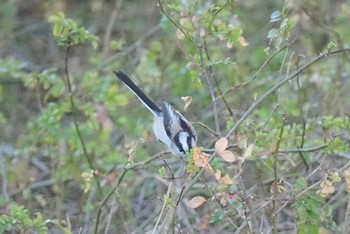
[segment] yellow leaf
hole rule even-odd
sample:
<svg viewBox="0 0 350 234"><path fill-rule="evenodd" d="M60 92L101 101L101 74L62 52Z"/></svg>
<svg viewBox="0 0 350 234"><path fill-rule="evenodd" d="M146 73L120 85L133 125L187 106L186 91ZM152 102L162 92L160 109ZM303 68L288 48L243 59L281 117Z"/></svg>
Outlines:
<svg viewBox="0 0 350 234"><path fill-rule="evenodd" d="M221 184L230 185L234 183L234 180L227 175L224 175L226 176L220 178L218 182L220 183L218 184Z"/></svg>
<svg viewBox="0 0 350 234"><path fill-rule="evenodd" d="M215 144L215 148L216 152L220 154L222 152L226 149L228 145L228 142L227 138L223 137L219 139Z"/></svg>
<svg viewBox="0 0 350 234"><path fill-rule="evenodd" d="M238 42L239 42L241 46L245 47L249 45L249 44L245 39L245 38L241 36L238 38Z"/></svg>
<svg viewBox="0 0 350 234"><path fill-rule="evenodd" d="M184 109L185 111L191 103L192 101L192 97L190 96L184 96L186 97L181 97L182 101L184 101L185 104Z"/></svg>
<svg viewBox="0 0 350 234"><path fill-rule="evenodd" d="M223 151L219 153L219 154L224 161L229 162L233 162L237 159L236 158L235 154L230 151L226 150Z"/></svg>
<svg viewBox="0 0 350 234"><path fill-rule="evenodd" d="M253 144L249 144L245 151L243 155L243 159L246 159L252 155L253 149L255 145Z"/></svg>
<svg viewBox="0 0 350 234"><path fill-rule="evenodd" d="M187 206L194 209L197 208L203 204L206 200L204 197L200 196L195 196L197 197L193 197L187 204Z"/></svg>

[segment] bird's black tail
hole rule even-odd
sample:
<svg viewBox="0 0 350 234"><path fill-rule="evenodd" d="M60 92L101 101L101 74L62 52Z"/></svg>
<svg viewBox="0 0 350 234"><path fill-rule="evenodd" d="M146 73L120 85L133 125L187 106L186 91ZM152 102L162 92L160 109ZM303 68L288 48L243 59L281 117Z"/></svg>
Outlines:
<svg viewBox="0 0 350 234"><path fill-rule="evenodd" d="M133 92L148 109L154 114L159 115L161 112L160 108L149 98L144 94L142 90L139 89L136 85L127 75L120 71L116 72L117 71L114 71L115 75Z"/></svg>

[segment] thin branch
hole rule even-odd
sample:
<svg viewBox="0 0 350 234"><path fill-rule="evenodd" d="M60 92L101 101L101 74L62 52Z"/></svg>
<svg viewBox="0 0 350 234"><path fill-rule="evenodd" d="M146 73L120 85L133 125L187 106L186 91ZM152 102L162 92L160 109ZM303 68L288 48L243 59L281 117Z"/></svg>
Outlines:
<svg viewBox="0 0 350 234"><path fill-rule="evenodd" d="M109 58L104 62L99 65L98 69L108 65L114 61L115 61L125 56L133 51L139 47L140 47L143 42L150 37L155 36L153 35L161 29L161 26L158 24L151 29L137 41L130 45L130 46L126 48L122 51L114 55Z"/></svg>
<svg viewBox="0 0 350 234"><path fill-rule="evenodd" d="M346 48L321 54L305 64L293 73L284 79L279 82L274 86L270 89L256 101L251 105L251 106L246 112L238 121L228 133L226 137L226 138L230 137L233 133L242 123L255 109L261 102L280 87L286 83L290 80L294 78L299 74L315 63L329 56L330 55L334 55L340 53L350 52L350 48ZM198 181L205 170L203 167L190 182L184 190L181 196L185 196L190 190L197 181ZM214 159L216 155L217 154L213 154L209 157L208 162L211 163ZM350 160L348 165L348 162L345 166L350 166Z"/></svg>
<svg viewBox="0 0 350 234"><path fill-rule="evenodd" d="M266 119L260 131L261 132L263 132L265 128L270 120L273 114L276 110L278 108L279 104L278 103L276 104L275 105L269 115Z"/></svg>
<svg viewBox="0 0 350 234"><path fill-rule="evenodd" d="M102 209L106 203L114 193L115 191L118 187L122 180L126 174L128 170L126 170L128 169L124 170L117 183L111 190L110 192L104 199L99 207L96 219L95 226L94 234L97 234L98 232L98 228L101 214L102 210Z"/></svg>
<svg viewBox="0 0 350 234"><path fill-rule="evenodd" d="M278 153L281 141L283 136L285 123L286 123L286 116L283 116L282 121L282 126L281 126L279 134L278 139L275 150L273 156L274 156L273 167L274 175L273 192L274 196L277 192L278 194L278 174L277 176L278 169L277 171L278 163ZM277 214L275 213L276 209L276 203L275 199L273 199L272 204L272 208L273 212L272 214L273 232L276 234L277 234L277 227L276 216Z"/></svg>
<svg viewBox="0 0 350 234"><path fill-rule="evenodd" d="M201 122L200 122L196 121L198 122L191 122L192 124L201 126L202 127L212 134L217 138L219 138L220 135L218 134L212 129L208 126Z"/></svg>
<svg viewBox="0 0 350 234"><path fill-rule="evenodd" d="M91 170L96 171L96 169L94 168L92 160L86 149L85 143L82 137L78 123L76 112L77 109L74 102L72 89L68 68L68 61L70 53L70 46L68 46L66 51L65 64L65 75L67 83L68 89L69 100L70 102L73 119L74 126L76 131L83 150L83 154L85 158L88 163ZM102 194L101 186L100 185L98 178L97 179L96 173L93 173L93 176L98 188L100 194Z"/></svg>
<svg viewBox="0 0 350 234"><path fill-rule="evenodd" d="M115 2L115 6L110 16L107 26L104 36L104 40L102 53L104 58L105 58L108 53L110 46L110 40L113 27L113 26L116 21L118 14L118 10L119 12L122 2L122 0L116 0Z"/></svg>
<svg viewBox="0 0 350 234"><path fill-rule="evenodd" d="M344 217L345 215L345 218L343 224L343 231L348 230L350 230L350 196L348 192L347 199L347 204L348 202L346 210Z"/></svg>
<svg viewBox="0 0 350 234"><path fill-rule="evenodd" d="M118 188L127 172L130 170L132 170L145 165L157 158L167 153L170 153L167 151L163 151L144 161L139 162L131 165L126 165L124 166L124 170L120 177L119 178L116 184L111 190L108 195L104 198L100 206L99 207L98 212L96 218L95 226L94 230L94 234L97 234L98 232L98 228L102 209L110 198L115 192L117 188Z"/></svg>
<svg viewBox="0 0 350 234"><path fill-rule="evenodd" d="M219 99L224 97L224 96L230 92L235 90L236 89L249 84L252 82L248 81L250 82L245 82L234 86L232 87L231 87L220 95L215 98Z"/></svg>
<svg viewBox="0 0 350 234"><path fill-rule="evenodd" d="M214 202L216 206L227 220L228 220L232 227L235 227L233 228L238 229L238 227L234 222L231 217L227 215L227 213L223 210L221 206L216 199L213 199ZM202 177L202 182L203 182L207 190L212 198L215 198L215 193L214 195L210 188L210 187L206 181Z"/></svg>
<svg viewBox="0 0 350 234"><path fill-rule="evenodd" d="M279 150L279 153L292 153L309 152L314 152L325 148L328 147L325 143L324 145L314 147L304 148L299 148L283 149Z"/></svg>
<svg viewBox="0 0 350 234"><path fill-rule="evenodd" d="M162 13L173 23L176 27L177 28L183 33L188 40L192 42L195 46L199 48L201 46L196 42L195 42L191 36L184 30L182 28L177 22L173 20L170 16L165 10L162 4L161 0L158 0L158 3L160 7Z"/></svg>
<svg viewBox="0 0 350 234"><path fill-rule="evenodd" d="M237 129L242 123L257 107L263 101L270 95L275 92L275 91L286 83L294 78L312 65L321 60L328 57L328 56L333 55L340 53L350 52L350 48L343 48L345 49L341 49L333 51L329 51L321 54L313 59L302 66L297 70L287 77L280 81L266 92L251 105L250 107L244 114L236 123L227 134L225 138L229 138Z"/></svg>
<svg viewBox="0 0 350 234"><path fill-rule="evenodd" d="M220 135L220 125L219 121L217 103L217 99L215 96L215 94L212 86L210 80L207 67L205 65L203 53L203 49L205 49L201 46L197 48L199 49L200 62L200 67L202 75L203 76L204 76L206 84L207 84L210 94L213 107L213 111L215 126L216 133ZM200 24L199 17L196 17L197 21L197 32L198 36L199 36Z"/></svg>
<svg viewBox="0 0 350 234"><path fill-rule="evenodd" d="M165 198L163 202L163 205L157 221L152 232L152 234L153 234L157 233L157 229L156 231L158 225L159 225L160 220L163 215L163 213L165 209L167 206L167 199L165 199L170 197L170 194L171 190L173 183L174 182L170 182Z"/></svg>
<svg viewBox="0 0 350 234"><path fill-rule="evenodd" d="M278 50L266 59L265 61L260 67L249 80L249 82L254 81L252 80L256 79L257 75L264 69L273 58L284 50L289 47L294 43L297 38L297 35L296 35L291 42L286 45Z"/></svg>

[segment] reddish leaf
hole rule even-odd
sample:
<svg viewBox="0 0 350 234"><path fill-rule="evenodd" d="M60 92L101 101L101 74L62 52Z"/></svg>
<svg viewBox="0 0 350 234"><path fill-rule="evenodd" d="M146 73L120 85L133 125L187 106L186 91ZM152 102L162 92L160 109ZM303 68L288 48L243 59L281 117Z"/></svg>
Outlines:
<svg viewBox="0 0 350 234"><path fill-rule="evenodd" d="M227 138L223 137L222 138L218 140L215 144L215 148L216 152L220 154L222 152L226 149L228 145L228 141Z"/></svg>
<svg viewBox="0 0 350 234"><path fill-rule="evenodd" d="M218 154L222 157L222 158L224 161L229 162L233 162L237 159L236 158L235 154L230 151L226 150L223 151Z"/></svg>

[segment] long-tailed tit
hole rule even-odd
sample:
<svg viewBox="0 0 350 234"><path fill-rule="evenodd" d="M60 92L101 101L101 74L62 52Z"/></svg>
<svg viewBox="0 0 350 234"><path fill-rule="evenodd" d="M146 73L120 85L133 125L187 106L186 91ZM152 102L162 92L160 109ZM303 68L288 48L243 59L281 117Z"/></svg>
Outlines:
<svg viewBox="0 0 350 234"><path fill-rule="evenodd" d="M123 72L119 71L113 73L135 94L145 107L146 107L153 113L154 117L154 122L153 127L154 133L157 139L167 145L171 152L175 155L184 155L190 151L192 147L196 145L197 140L197 136L194 128L191 124L181 113L177 111L167 102L163 100L161 108L160 108L138 88L134 82L126 75Z"/></svg>

